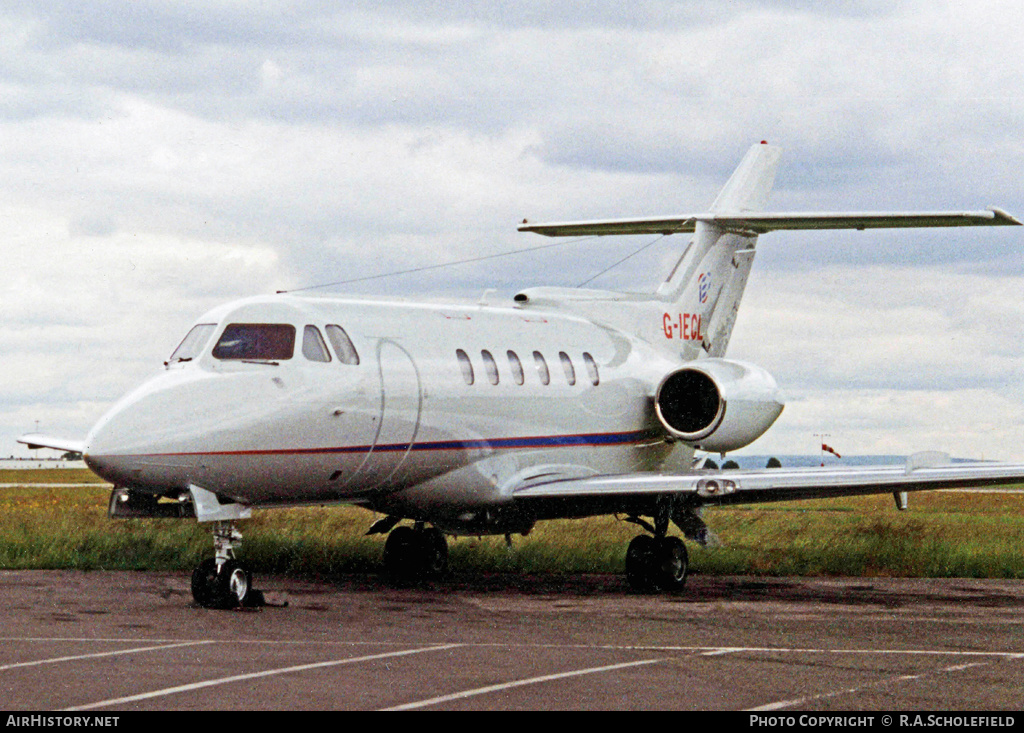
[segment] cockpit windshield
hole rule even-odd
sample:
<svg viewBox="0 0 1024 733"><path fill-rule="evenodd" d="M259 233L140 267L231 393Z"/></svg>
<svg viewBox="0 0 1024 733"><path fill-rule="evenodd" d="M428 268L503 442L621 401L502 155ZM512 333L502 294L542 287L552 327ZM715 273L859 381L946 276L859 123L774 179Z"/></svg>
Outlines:
<svg viewBox="0 0 1024 733"><path fill-rule="evenodd" d="M214 348L212 353L215 358L223 360L249 360L272 361L288 360L293 356L296 337L296 328L288 324L262 324L236 323L227 326Z"/></svg>
<svg viewBox="0 0 1024 733"><path fill-rule="evenodd" d="M216 326L215 324L200 324L193 327L168 359L167 364L190 361L199 355L203 350Z"/></svg>

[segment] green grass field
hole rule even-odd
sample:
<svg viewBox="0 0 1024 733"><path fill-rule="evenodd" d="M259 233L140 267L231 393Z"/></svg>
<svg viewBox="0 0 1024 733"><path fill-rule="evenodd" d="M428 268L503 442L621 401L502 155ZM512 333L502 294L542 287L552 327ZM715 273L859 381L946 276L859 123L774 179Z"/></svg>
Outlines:
<svg viewBox="0 0 1024 733"><path fill-rule="evenodd" d="M692 571L705 574L1024 578L1024 493L930 492L910 495L910 511L897 512L890 496L755 505L707 510L705 520L722 542L722 547L707 550L688 542ZM108 488L84 485L75 487L17 486L0 488L0 569L52 568L190 570L213 551L209 531L192 520L108 520L106 514ZM384 538L363 536L376 515L353 507L254 510L253 518L238 524L245 537L240 554L256 571L319 575L378 572ZM501 537L450 539L452 568L459 572L622 573L626 546L639 529L612 516L591 519L540 523L528 537L515 537L510 551ZM0 484L36 482L86 484L98 480L86 470L50 470L42 471L0 471Z"/></svg>

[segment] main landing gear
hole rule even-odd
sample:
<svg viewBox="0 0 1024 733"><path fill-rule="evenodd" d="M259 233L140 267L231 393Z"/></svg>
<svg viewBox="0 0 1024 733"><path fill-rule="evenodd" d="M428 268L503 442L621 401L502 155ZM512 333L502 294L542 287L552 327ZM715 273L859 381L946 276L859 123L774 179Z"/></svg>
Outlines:
<svg viewBox="0 0 1024 733"><path fill-rule="evenodd" d="M638 592L667 591L683 590L688 572L688 556L684 543L678 537L639 535L630 542L626 557L626 577L631 588Z"/></svg>
<svg viewBox="0 0 1024 733"><path fill-rule="evenodd" d="M192 572L191 587L194 600L198 605L208 608L227 609L243 606L261 605L262 594L252 588L252 575L248 568L234 557L234 548L243 539L241 534L230 521L217 521L214 526L215 557L205 560Z"/></svg>
<svg viewBox="0 0 1024 733"><path fill-rule="evenodd" d="M675 520L677 524L681 524L681 516L673 512L670 503L660 502L656 507L653 526L637 516L632 516L627 519L647 530L653 535L639 535L630 542L626 556L626 578L631 588L639 593L656 591L671 592L683 590L688 573L688 554L683 541L677 537L667 535L670 518Z"/></svg>
<svg viewBox="0 0 1024 733"><path fill-rule="evenodd" d="M435 527L426 528L422 522L418 522L414 527L403 526L397 527L390 532L385 543L383 557L384 569L389 578L398 582L413 582L436 579L444 575L448 567L448 544L442 532Z"/></svg>

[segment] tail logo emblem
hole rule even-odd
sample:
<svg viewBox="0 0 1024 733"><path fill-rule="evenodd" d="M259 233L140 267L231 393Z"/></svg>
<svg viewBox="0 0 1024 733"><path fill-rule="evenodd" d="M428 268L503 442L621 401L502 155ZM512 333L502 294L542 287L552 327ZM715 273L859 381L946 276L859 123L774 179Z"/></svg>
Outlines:
<svg viewBox="0 0 1024 733"><path fill-rule="evenodd" d="M702 304L706 303L711 285L711 272L700 274L698 281L699 302Z"/></svg>

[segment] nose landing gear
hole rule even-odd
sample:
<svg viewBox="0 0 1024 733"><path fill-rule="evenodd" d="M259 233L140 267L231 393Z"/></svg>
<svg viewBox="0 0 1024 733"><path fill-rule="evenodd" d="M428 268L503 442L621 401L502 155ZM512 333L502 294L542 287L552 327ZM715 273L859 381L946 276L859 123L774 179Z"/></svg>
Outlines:
<svg viewBox="0 0 1024 733"><path fill-rule="evenodd" d="M226 561L218 568L216 560L211 558L203 561L194 571L192 575L191 586L194 599L198 605L208 608L228 609L247 605L252 591L252 574L244 565L235 560Z"/></svg>
<svg viewBox="0 0 1024 733"><path fill-rule="evenodd" d="M214 533L215 557L203 561L193 572L191 580L191 588L194 600L199 605L206 608L227 609L238 607L261 605L262 594L252 588L252 575L248 568L234 557L234 548L242 539L241 533L228 521L215 522Z"/></svg>

